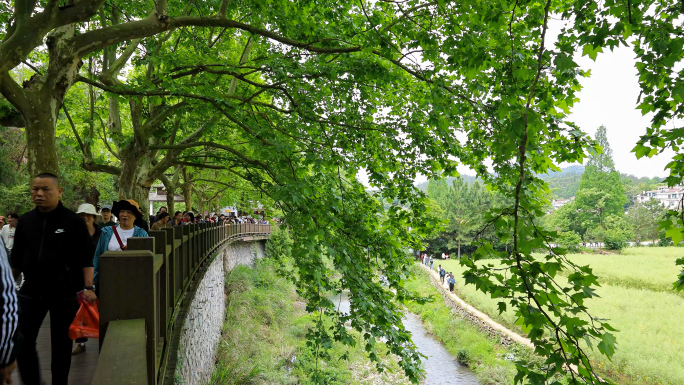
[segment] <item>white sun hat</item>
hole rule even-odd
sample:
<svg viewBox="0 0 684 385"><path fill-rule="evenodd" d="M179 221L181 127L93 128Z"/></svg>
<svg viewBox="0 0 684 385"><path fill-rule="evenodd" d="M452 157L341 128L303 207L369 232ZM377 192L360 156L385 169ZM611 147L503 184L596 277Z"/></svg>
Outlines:
<svg viewBox="0 0 684 385"><path fill-rule="evenodd" d="M97 213L96 209L94 205L87 203L83 203L85 204L82 204L78 207L77 214L89 214L95 216L95 220L102 219L101 215Z"/></svg>

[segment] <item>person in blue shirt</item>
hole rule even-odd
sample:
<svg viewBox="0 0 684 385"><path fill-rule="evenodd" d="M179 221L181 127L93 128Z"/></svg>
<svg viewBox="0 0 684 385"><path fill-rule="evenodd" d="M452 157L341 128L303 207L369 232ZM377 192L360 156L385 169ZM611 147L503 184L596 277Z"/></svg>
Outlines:
<svg viewBox="0 0 684 385"><path fill-rule="evenodd" d="M126 250L128 237L148 237L148 233L143 229L133 223L142 218L143 214L137 202L133 200L123 200L113 203L112 212L119 220L117 225L102 228L100 239L96 248L93 263L95 269L93 282L96 287L99 285L99 264L101 255L108 251L122 251Z"/></svg>

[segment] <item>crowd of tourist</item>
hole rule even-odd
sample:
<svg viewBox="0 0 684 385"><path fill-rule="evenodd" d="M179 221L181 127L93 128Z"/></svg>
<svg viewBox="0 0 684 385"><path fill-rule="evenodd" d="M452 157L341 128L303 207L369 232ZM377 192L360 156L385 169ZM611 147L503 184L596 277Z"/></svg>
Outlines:
<svg viewBox="0 0 684 385"><path fill-rule="evenodd" d="M248 216L228 216L224 214L217 214L201 216L189 211L182 212L177 210L172 218L167 211L167 208L162 206L156 214L150 216L150 227L154 230L158 230L166 227L170 227L201 223L215 223L231 225L247 223L256 224L269 224L265 218L259 219Z"/></svg>
<svg viewBox="0 0 684 385"><path fill-rule="evenodd" d="M62 190L59 177L44 172L33 179L30 195L36 208L21 216L15 213L0 217L0 381L11 384L11 374L17 365L23 383L29 385L43 385L36 346L38 333L48 312L50 316L52 384L68 384L72 355L84 352L86 339L71 340L67 333L79 307L77 292L90 302L97 300L99 293L99 259L105 252L126 250L130 237L147 237L149 229L156 231L164 228L201 223L215 223L234 225L246 223L257 224L269 224L264 218L258 219L251 216L227 216L223 214L196 215L191 211L176 211L172 218L164 206L147 222L137 201L126 199L103 205L99 212L93 204L82 203L75 212L64 206L61 201Z"/></svg>

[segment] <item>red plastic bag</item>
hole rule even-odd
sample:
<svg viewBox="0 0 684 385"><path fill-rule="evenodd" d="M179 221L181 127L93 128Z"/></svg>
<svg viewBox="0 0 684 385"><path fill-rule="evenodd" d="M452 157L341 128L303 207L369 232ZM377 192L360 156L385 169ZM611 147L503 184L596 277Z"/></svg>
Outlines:
<svg viewBox="0 0 684 385"><path fill-rule="evenodd" d="M92 338L99 339L99 318L98 301L91 303L87 301L81 293L79 293L78 299L80 306L75 318L69 328L69 338L73 340L80 338Z"/></svg>

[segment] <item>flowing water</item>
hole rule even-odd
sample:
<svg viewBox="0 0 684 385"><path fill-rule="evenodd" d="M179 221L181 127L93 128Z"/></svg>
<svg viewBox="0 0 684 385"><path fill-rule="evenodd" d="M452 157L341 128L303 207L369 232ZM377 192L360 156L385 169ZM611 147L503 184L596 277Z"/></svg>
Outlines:
<svg viewBox="0 0 684 385"><path fill-rule="evenodd" d="M426 377L422 383L426 385L478 385L478 382L474 374L471 370L457 362L453 356L435 339L425 330L419 317L412 313L406 311L403 321L404 327L411 332L413 341L419 352L426 356L422 361L426 373ZM348 313L350 306L347 291L343 293L329 298L339 309L343 313Z"/></svg>

